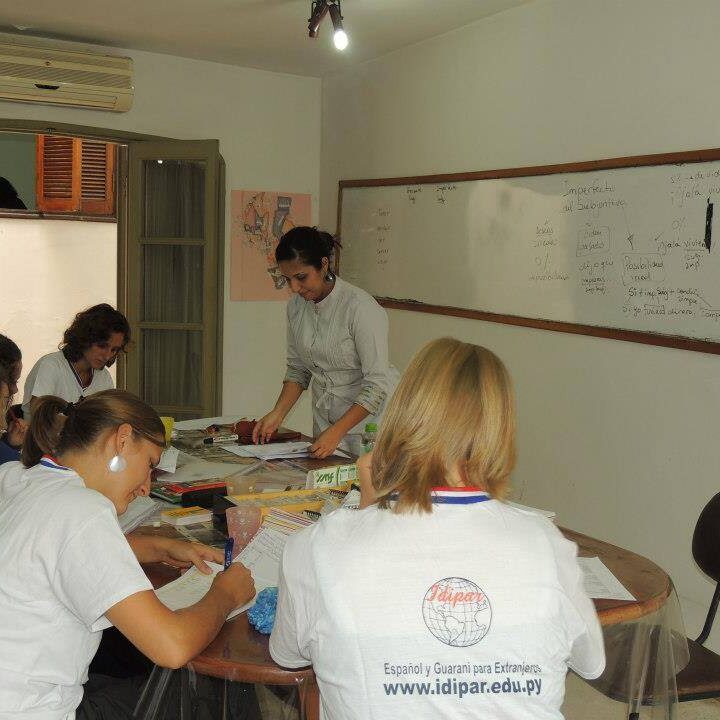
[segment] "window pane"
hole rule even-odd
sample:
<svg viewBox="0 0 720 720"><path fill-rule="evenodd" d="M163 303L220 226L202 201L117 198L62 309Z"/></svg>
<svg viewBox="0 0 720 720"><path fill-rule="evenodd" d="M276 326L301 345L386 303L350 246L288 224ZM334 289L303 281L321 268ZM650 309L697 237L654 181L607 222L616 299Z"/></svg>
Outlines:
<svg viewBox="0 0 720 720"><path fill-rule="evenodd" d="M175 421L198 419L198 410L188 411L181 411L173 410L172 415Z"/></svg>
<svg viewBox="0 0 720 720"><path fill-rule="evenodd" d="M151 405L201 405L202 351L202 331L168 330L154 330L144 329L143 334L142 375L143 399Z"/></svg>
<svg viewBox="0 0 720 720"><path fill-rule="evenodd" d="M203 246L144 245L144 284L142 317L144 321L159 322L202 322L203 312Z"/></svg>
<svg viewBox="0 0 720 720"><path fill-rule="evenodd" d="M143 224L145 237L204 238L205 170L205 163L197 161L171 160L144 160L144 184L143 203L144 220Z"/></svg>

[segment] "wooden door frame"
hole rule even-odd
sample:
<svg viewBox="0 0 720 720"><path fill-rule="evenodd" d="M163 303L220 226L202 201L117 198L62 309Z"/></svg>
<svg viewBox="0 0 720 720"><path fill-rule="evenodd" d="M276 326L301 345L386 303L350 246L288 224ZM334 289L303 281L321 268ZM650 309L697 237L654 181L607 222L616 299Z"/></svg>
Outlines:
<svg viewBox="0 0 720 720"><path fill-rule="evenodd" d="M117 308L125 314L128 306L127 287L128 211L128 143L140 141L171 142L184 140L163 136L131 132L117 129L44 121L0 118L0 132L70 136L118 143L116 208L117 212ZM215 371L217 375L215 390L215 404L219 415L222 407L222 377L224 302L225 298L224 287L225 257L226 252L225 239L225 162L219 152L220 168L218 190L218 228L217 275L218 279L217 298L218 307L217 318L217 345ZM117 364L117 388L126 388L126 363L121 357Z"/></svg>
<svg viewBox="0 0 720 720"><path fill-rule="evenodd" d="M130 165L127 177L137 184L138 195L129 194L128 209L136 223L140 222L143 214L142 187L144 182L141 178L143 164L150 159L161 158L166 160L199 161L206 165L204 205L206 209L203 231L203 321L196 327L181 327L187 323L179 323L177 329L203 331L201 390L202 416L214 416L220 413L217 386L221 374L218 370L217 338L220 333L222 308L217 305L217 293L222 281L219 258L225 251L220 244L217 226L220 222L218 199L222 194L217 191L222 182L223 167L220 161L218 140L164 140L134 143L128 154ZM127 283L129 317L137 320L139 333L163 325L173 326L177 323L150 322L143 318L141 298L142 278L130 272L128 278L136 280L138 284ZM153 244L153 238L144 238L138 248L131 242L127 246L128 268L142 267L142 245ZM142 389L141 366L133 360L129 365L130 383ZM127 223L127 239L144 236L144 230L137 224ZM156 408L161 414L177 416L181 407L161 406ZM183 243L183 239L156 239L157 243L174 245ZM215 277L216 287L212 287L207 276L208 270ZM207 347L208 332L213 334L215 342ZM139 334L138 340L142 353L143 339Z"/></svg>

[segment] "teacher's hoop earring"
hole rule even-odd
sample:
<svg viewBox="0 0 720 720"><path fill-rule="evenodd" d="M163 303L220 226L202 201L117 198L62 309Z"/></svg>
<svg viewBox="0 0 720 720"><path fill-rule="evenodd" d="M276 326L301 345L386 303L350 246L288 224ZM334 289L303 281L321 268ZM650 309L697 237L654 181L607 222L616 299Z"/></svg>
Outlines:
<svg viewBox="0 0 720 720"><path fill-rule="evenodd" d="M328 270L325 276L325 281L328 282L334 282L336 279L336 275L330 270Z"/></svg>

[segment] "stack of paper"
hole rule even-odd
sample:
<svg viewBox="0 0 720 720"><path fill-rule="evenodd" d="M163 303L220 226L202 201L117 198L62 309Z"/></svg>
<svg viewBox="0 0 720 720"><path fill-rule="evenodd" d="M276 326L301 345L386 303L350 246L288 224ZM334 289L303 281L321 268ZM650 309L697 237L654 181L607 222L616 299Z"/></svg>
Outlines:
<svg viewBox="0 0 720 720"><path fill-rule="evenodd" d="M347 494L341 505L342 508L355 510L359 509L359 506L361 498L360 490L354 484L351 489Z"/></svg>
<svg viewBox="0 0 720 720"><path fill-rule="evenodd" d="M125 512L118 519L122 531L126 534L131 532L155 514L159 507L159 503L149 497L139 496L130 502Z"/></svg>
<svg viewBox="0 0 720 720"><path fill-rule="evenodd" d="M175 473L179 456L179 452L174 446L169 446L164 449L156 469L169 473Z"/></svg>
<svg viewBox="0 0 720 720"><path fill-rule="evenodd" d="M284 546L289 535L312 524L311 520L303 516L278 510L274 510L269 513L260 529L232 562L242 562L251 572L257 593L268 587L277 586L279 581L280 563ZM156 591L158 598L171 610L187 607L199 601L210 589L214 577L223 567L214 563L207 563L213 570L213 575L205 575L193 567L179 578ZM254 598L251 602L233 611L228 617L229 619L246 610L254 604Z"/></svg>
<svg viewBox="0 0 720 720"><path fill-rule="evenodd" d="M251 572L257 592L269 587L277 586L279 581L280 563L285 543L291 533L274 525L263 525L259 531L237 557L234 561L243 563Z"/></svg>
<svg viewBox="0 0 720 720"><path fill-rule="evenodd" d="M172 610L176 610L191 606L201 600L210 589L215 575L223 570L223 566L208 561L208 566L212 569L212 574L208 575L201 573L197 568L193 566L177 579L157 590L156 595L165 606ZM254 604L254 599L245 605L235 609L228 615L227 620L246 610Z"/></svg>
<svg viewBox="0 0 720 720"><path fill-rule="evenodd" d="M296 513L288 512L278 509L274 509L264 518L263 527L274 529L289 535L313 524L314 521L304 515Z"/></svg>
<svg viewBox="0 0 720 720"><path fill-rule="evenodd" d="M239 456L244 457L255 457L263 460L282 459L305 457L309 456L309 448L311 443L303 441L292 441L279 443L240 445L233 443L222 444L222 449Z"/></svg>
<svg viewBox="0 0 720 720"><path fill-rule="evenodd" d="M596 599L635 601L635 597L628 591L598 557L579 557L578 562L583 574L584 588L588 597Z"/></svg>

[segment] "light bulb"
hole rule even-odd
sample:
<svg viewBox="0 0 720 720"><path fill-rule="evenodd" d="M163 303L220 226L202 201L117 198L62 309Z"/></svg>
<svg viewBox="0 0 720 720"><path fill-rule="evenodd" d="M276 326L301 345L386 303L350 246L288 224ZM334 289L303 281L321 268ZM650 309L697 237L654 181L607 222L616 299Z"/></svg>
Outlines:
<svg viewBox="0 0 720 720"><path fill-rule="evenodd" d="M339 50L344 50L348 45L348 37L343 28L335 31L333 38L334 43L335 47Z"/></svg>

